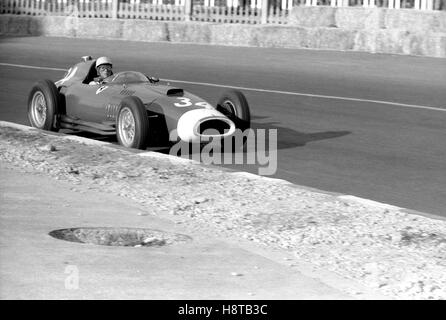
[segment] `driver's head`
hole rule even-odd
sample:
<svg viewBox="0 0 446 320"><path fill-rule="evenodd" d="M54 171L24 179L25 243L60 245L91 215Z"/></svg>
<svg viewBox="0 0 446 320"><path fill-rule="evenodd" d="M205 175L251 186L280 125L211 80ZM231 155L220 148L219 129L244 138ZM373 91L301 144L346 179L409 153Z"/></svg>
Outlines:
<svg viewBox="0 0 446 320"><path fill-rule="evenodd" d="M104 56L97 59L96 64L96 69L98 73L99 76L103 79L104 79L112 75L113 74L112 69L112 63L110 58Z"/></svg>

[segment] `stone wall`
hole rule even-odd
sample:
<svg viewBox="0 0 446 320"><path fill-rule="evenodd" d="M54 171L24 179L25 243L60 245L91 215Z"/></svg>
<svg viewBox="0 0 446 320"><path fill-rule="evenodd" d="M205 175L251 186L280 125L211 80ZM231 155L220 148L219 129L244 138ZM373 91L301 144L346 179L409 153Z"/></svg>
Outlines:
<svg viewBox="0 0 446 320"><path fill-rule="evenodd" d="M376 53L402 54L441 57L446 57L446 11L395 10L387 9L312 7L295 7L289 17L289 25L280 25L221 24L201 22L178 22L120 19L96 19L48 16L44 17L11 15L0 15L0 34L7 35L58 36L70 37L116 39L138 41L164 41L239 46L248 46L362 51Z"/></svg>

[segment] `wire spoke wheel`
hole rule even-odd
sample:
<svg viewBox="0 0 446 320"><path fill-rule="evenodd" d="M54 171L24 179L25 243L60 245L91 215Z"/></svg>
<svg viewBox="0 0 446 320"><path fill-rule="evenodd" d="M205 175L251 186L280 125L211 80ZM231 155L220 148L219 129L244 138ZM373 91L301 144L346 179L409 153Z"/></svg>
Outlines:
<svg viewBox="0 0 446 320"><path fill-rule="evenodd" d="M124 107L121 111L119 116L118 125L118 129L124 146L129 147L133 144L135 137L136 125L134 116L132 112L129 107Z"/></svg>
<svg viewBox="0 0 446 320"><path fill-rule="evenodd" d="M37 91L33 96L31 104L31 115L36 125L36 126L40 128L44 126L47 116L47 107L44 95L41 91Z"/></svg>
<svg viewBox="0 0 446 320"><path fill-rule="evenodd" d="M223 114L227 116L236 115L236 109L232 101L228 100L225 100L221 105L221 110L220 110Z"/></svg>
<svg viewBox="0 0 446 320"><path fill-rule="evenodd" d="M39 129L57 132L59 129L59 112L62 99L57 87L56 87L55 83L50 80L45 79L39 81L34 84L28 96L28 105L27 112L28 120L31 126Z"/></svg>
<svg viewBox="0 0 446 320"><path fill-rule="evenodd" d="M146 149L149 139L149 120L146 108L141 99L135 96L130 96L125 98L121 101L116 122L116 133L118 142L122 145L129 148Z"/></svg>

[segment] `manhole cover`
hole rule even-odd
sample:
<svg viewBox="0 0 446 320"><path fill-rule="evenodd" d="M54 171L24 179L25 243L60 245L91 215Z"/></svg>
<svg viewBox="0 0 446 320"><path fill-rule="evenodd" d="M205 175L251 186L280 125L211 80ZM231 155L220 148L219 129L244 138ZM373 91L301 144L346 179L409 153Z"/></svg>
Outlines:
<svg viewBox="0 0 446 320"><path fill-rule="evenodd" d="M131 228L69 228L50 231L49 235L57 239L74 242L110 246L145 246L147 247L171 245L177 243L186 242L192 240L189 236L178 234L168 233L163 231L151 229Z"/></svg>

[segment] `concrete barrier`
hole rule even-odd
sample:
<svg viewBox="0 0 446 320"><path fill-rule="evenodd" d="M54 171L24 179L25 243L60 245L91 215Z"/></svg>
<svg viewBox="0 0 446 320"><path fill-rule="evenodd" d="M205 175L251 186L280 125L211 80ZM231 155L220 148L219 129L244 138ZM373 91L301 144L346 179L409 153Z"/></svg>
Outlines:
<svg viewBox="0 0 446 320"><path fill-rule="evenodd" d="M385 10L384 24L386 29L397 29L411 31L415 31L426 32L426 31L438 33L446 33L446 11L427 11L411 10L405 9L407 10Z"/></svg>
<svg viewBox="0 0 446 320"><path fill-rule="evenodd" d="M29 17L24 16L4 15L0 15L0 34L15 35L21 36L24 35L33 35L34 28L29 28L33 20Z"/></svg>
<svg viewBox="0 0 446 320"><path fill-rule="evenodd" d="M168 38L164 40L175 42L182 42L201 43L205 44L207 43L211 43L211 33L210 24L206 23L202 23L172 22L166 22L166 27L168 31Z"/></svg>
<svg viewBox="0 0 446 320"><path fill-rule="evenodd" d="M409 9L387 9L377 8L343 7L336 8L326 7L294 7L289 16L289 25L305 27L328 27L357 30L390 29L396 29L410 31L425 31L442 33L446 33L446 11L424 11Z"/></svg>
<svg viewBox="0 0 446 320"><path fill-rule="evenodd" d="M131 39L135 41L168 41L168 32L166 24L156 22L141 20L123 20L122 29L122 39Z"/></svg>
<svg viewBox="0 0 446 320"><path fill-rule="evenodd" d="M123 25L126 20L102 19L79 19L77 23L76 34L77 37L86 38L94 38L117 39L121 39L123 36Z"/></svg>
<svg viewBox="0 0 446 320"><path fill-rule="evenodd" d="M319 7L294 7L291 12L289 16L289 23L292 25L298 25L304 27L308 27L312 28L317 27L335 27L336 23L336 19L335 16L338 8L330 7L325 7L321 6Z"/></svg>
<svg viewBox="0 0 446 320"><path fill-rule="evenodd" d="M334 27L339 28L351 30L373 30L383 28L385 28L384 23L385 10L369 8L346 8L341 7L336 9L335 16Z"/></svg>
<svg viewBox="0 0 446 320"><path fill-rule="evenodd" d="M291 12L288 25L280 25L219 24L200 22L182 22L117 19L59 17L49 16L43 17L8 15L0 15L0 35L20 35L62 36L69 37L117 39L137 41L163 41L221 45L319 49L364 51L374 53L382 53L416 55L438 57L446 57L446 12L441 11L395 10L385 9L314 7L296 7Z"/></svg>

